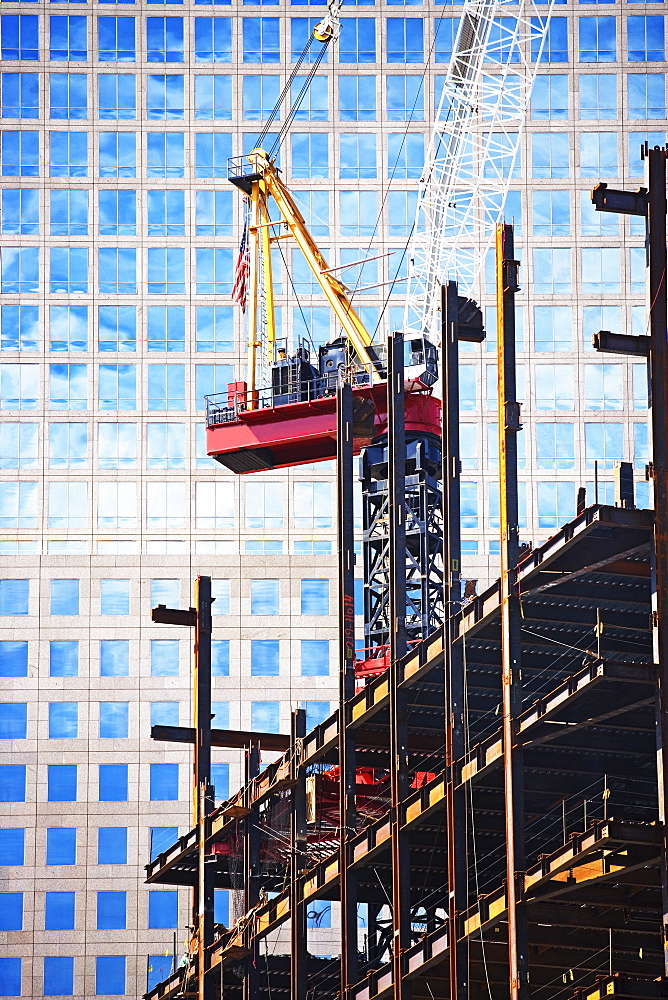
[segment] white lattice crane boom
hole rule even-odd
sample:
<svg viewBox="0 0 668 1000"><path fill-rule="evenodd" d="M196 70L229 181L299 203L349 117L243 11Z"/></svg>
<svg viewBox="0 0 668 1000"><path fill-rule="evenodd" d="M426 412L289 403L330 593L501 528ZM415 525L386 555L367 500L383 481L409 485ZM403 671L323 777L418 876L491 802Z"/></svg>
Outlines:
<svg viewBox="0 0 668 1000"><path fill-rule="evenodd" d="M462 293L475 296L477 280L495 236L495 226L501 220L523 134L536 73L541 60L554 0L539 7L531 0L466 0L443 88L423 172L414 228L409 245L409 278L405 306L404 331L426 334L436 345L440 342L439 288L447 279L457 279Z"/></svg>

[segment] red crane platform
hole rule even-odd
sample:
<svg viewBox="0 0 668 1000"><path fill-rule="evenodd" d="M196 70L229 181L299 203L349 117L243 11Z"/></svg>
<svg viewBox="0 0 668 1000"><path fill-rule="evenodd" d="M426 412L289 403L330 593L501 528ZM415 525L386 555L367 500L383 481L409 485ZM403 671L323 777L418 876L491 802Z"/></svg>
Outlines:
<svg viewBox="0 0 668 1000"><path fill-rule="evenodd" d="M238 475L334 459L336 455L336 392L315 395L311 398L299 398L309 392L294 393L278 406L271 389L249 392L245 382L233 382L228 385L228 392L207 397L207 454ZM382 382L375 385L366 384L353 386L354 426L354 447L356 455L387 427L387 384ZM441 401L421 387L413 389L408 386L405 398L405 433L441 435Z"/></svg>

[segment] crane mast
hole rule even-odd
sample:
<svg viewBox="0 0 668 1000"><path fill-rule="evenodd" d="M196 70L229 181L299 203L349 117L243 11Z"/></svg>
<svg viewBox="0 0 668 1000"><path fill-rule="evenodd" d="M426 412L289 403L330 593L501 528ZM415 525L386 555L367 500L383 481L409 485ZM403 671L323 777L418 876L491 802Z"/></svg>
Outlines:
<svg viewBox="0 0 668 1000"><path fill-rule="evenodd" d="M461 292L475 297L478 278L489 250L493 247L497 223L501 222L519 151L535 79L545 44L554 0L539 8L533 0L467 0L464 5L426 157L409 250L409 275L404 316L404 332L425 334L437 345L440 340L439 306L442 285L448 280L457 280Z"/></svg>

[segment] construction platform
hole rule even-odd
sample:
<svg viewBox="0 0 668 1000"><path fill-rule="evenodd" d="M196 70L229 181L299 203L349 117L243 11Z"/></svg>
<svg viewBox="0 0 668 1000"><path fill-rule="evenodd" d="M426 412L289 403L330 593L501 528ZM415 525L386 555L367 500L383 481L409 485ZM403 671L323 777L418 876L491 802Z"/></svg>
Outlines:
<svg viewBox="0 0 668 1000"><path fill-rule="evenodd" d="M215 866L215 886L235 892L240 916L232 928L217 927L206 974L214 996L275 1000L287 996L323 1000L341 995L341 959L308 955L305 911L316 900L344 901L337 914L365 903L366 927L347 953L351 1000L382 1000L403 995L425 1000L449 997L454 943L472 1000L508 997L508 926L501 650L501 583L462 605L450 623L452 650L445 651L443 628L415 647L391 669L370 680L339 711L289 748L206 819L206 863ZM529 995L541 1000L622 996L631 1000L665 996L661 883L663 828L657 821L657 677L652 655L651 582L653 511L593 505L521 560L517 575L521 608L522 702L513 721L516 776L523 784L523 864L512 903L527 915ZM148 883L194 887L198 876L197 829L192 830L146 867ZM408 789L396 811L390 809L390 709L397 696L404 698ZM451 720L446 664L451 651L462 669L464 754L446 766L446 733ZM342 738L355 756L354 825L341 849L339 764ZM388 903L397 896L397 841L405 847L402 884L408 887L410 919L405 946L396 953ZM145 995L151 1000L197 995L196 958ZM461 811L457 851L448 858L448 802ZM450 898L456 881L465 902L452 920Z"/></svg>

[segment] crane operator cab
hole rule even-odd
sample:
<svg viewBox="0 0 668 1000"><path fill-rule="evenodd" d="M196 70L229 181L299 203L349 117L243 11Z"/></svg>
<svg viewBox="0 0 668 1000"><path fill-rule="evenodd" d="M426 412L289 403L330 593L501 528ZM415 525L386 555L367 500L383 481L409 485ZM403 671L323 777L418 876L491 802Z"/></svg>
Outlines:
<svg viewBox="0 0 668 1000"><path fill-rule="evenodd" d="M305 340L293 355L288 355L286 341L280 341L276 351L277 358L271 368L271 401L267 400L265 405L278 406L335 395L339 382L345 377L349 378L353 386L371 385L371 378L366 366L351 360L347 338L340 337L318 348L317 355L312 354ZM438 379L438 350L425 336L414 336L405 340L404 361L406 383L413 389L431 389Z"/></svg>

